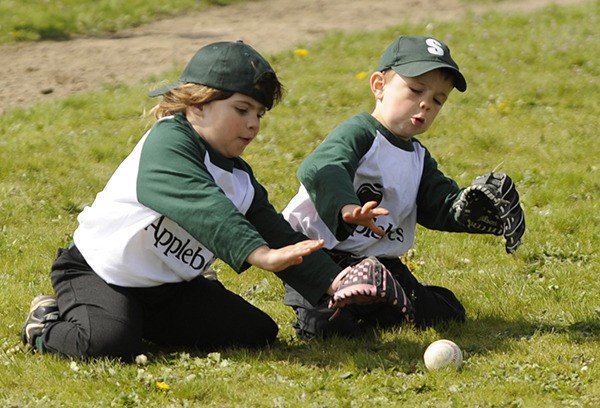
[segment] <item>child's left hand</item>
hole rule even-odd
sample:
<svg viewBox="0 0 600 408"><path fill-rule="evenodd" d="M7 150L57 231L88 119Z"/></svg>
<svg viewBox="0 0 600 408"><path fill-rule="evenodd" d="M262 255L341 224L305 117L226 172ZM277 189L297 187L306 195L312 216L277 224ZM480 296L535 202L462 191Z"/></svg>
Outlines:
<svg viewBox="0 0 600 408"><path fill-rule="evenodd" d="M382 237L385 233L385 230L376 224L374 218L379 215L388 215L389 211L385 208L377 207L378 203L375 201L370 201L361 206L363 207L353 204L349 204L344 206L341 211L343 220L346 222L364 226L368 228L376 234Z"/></svg>
<svg viewBox="0 0 600 408"><path fill-rule="evenodd" d="M277 249L272 249L265 245L258 248L249 255L247 259L249 263L262 269L274 272L279 272L291 266L299 264L303 261L303 257L308 255L322 248L324 244L324 240L304 240L292 245L290 245Z"/></svg>

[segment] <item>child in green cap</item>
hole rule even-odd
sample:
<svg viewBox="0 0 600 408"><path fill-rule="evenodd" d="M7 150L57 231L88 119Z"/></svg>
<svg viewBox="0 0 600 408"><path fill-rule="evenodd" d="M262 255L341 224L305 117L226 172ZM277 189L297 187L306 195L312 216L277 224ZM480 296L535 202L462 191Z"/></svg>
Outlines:
<svg viewBox="0 0 600 408"><path fill-rule="evenodd" d="M262 116L282 98L282 86L270 65L257 51L242 42L218 42L203 47L194 56L177 82L149 94L163 98L152 110L157 121L117 169L91 206L85 208L78 218L79 224L69 248L61 250L52 267L51 280L56 295L40 295L34 299L22 331L22 341L36 350L77 358L106 356L130 360L142 352L142 339L161 345L208 349L227 346L257 347L272 344L278 332L277 324L266 314L226 288L208 274L211 265L218 257L239 273L252 265L273 272L314 304L327 293L334 278L341 269L321 249L323 241L311 240L293 230L269 202L266 190L255 178L249 165L239 157L257 135Z"/></svg>
<svg viewBox="0 0 600 408"><path fill-rule="evenodd" d="M454 87L463 93L467 86L465 78L452 58L448 46L433 37L401 36L388 47L381 58L379 68L370 76L370 87L375 99L375 107L372 113L359 113L337 126L328 136L301 164L297 174L302 186L282 213L294 229L313 239L325 240L325 251L343 268L367 257L374 257L393 275L411 301L412 313L407 314L388 304L351 305L335 312L324 303L314 306L294 288L287 285L285 303L295 310L297 318L295 326L298 336L304 338L334 334L351 336L363 332L365 327L397 325L408 320L420 328L448 321L464 321L465 309L453 292L443 287L422 285L400 259L413 246L417 224L435 230L478 233L482 231L463 225L456 220L452 206L461 191L456 182L443 174L425 146L414 137L429 129Z"/></svg>

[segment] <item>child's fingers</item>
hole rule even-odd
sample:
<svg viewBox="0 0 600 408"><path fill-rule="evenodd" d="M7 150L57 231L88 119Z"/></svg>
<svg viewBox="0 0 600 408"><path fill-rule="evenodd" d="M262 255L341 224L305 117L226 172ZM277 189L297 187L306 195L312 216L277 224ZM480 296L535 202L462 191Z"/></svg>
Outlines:
<svg viewBox="0 0 600 408"><path fill-rule="evenodd" d="M375 216L380 215L388 215L390 211L384 208L376 208L371 211L371 214Z"/></svg>
<svg viewBox="0 0 600 408"><path fill-rule="evenodd" d="M303 262L303 257L308 255L322 248L324 244L324 240L307 240L275 250L274 250L271 267L268 269L274 272L278 272L290 266L299 264Z"/></svg>
<svg viewBox="0 0 600 408"><path fill-rule="evenodd" d="M379 236L384 236L385 234L385 230L377 225L374 221L371 221L367 226L371 231Z"/></svg>
<svg viewBox="0 0 600 408"><path fill-rule="evenodd" d="M317 250L322 248L324 245L324 241L322 240L304 240L306 241L301 241L294 245L303 252L311 253Z"/></svg>
<svg viewBox="0 0 600 408"><path fill-rule="evenodd" d="M375 216L378 215L388 215L390 211L386 209L381 207L377 207L378 203L375 201L370 201L366 203L365 203L361 209L361 213L365 215Z"/></svg>

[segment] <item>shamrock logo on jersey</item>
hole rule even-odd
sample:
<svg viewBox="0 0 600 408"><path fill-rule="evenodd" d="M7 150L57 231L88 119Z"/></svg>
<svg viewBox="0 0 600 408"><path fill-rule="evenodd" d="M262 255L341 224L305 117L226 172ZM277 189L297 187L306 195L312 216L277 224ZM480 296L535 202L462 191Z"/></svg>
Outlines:
<svg viewBox="0 0 600 408"><path fill-rule="evenodd" d="M356 193L362 205L370 201L375 201L379 205L383 199L383 195L382 191L383 187L381 184L376 183L372 184L366 183L359 186Z"/></svg>

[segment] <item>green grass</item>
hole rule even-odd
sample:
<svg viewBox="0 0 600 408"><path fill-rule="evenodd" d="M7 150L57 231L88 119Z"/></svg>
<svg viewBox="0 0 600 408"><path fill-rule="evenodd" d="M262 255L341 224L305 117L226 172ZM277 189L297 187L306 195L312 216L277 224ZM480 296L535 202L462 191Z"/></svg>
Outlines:
<svg viewBox="0 0 600 408"><path fill-rule="evenodd" d="M3 0L0 4L0 43L6 43L24 41L51 40L66 40L78 35L105 35L153 21L160 18L172 17L179 14L204 10L209 6L233 4L241 0L130 0L124 1L102 0Z"/></svg>
<svg viewBox="0 0 600 408"><path fill-rule="evenodd" d="M404 26L371 34L334 35L309 48L309 55L303 59L290 51L268 56L288 88L287 99L265 117L260 137L244 154L268 189L275 206L281 209L297 190L295 171L304 156L338 123L357 111L373 109L367 79L356 79L356 73L373 70L384 47L400 33L430 34L448 41L470 84L466 94L453 93L433 128L420 138L437 158L443 171L463 185L499 165L516 180L526 210L528 229L516 257L506 255L500 238L419 230L413 259L419 266L415 272L422 281L451 287L468 308L467 323L422 331L407 328L374 332L361 339L304 342L293 339L293 313L281 303L283 290L276 276L254 269L239 276L219 262L221 281L270 314L281 326L278 343L269 350L223 350L210 354L186 350L147 350L148 365L126 365L110 360L75 362L51 356L25 353L18 336L31 297L51 290L48 273L56 249L69 241L80 209L90 202L151 122L138 116L152 102L144 97L155 79L130 87L116 87L0 115L0 328L0 406L98 406L381 407L401 406L458 407L592 407L600 405L600 267L598 257L600 237L598 116L600 35L597 29L599 2L576 8L548 8L534 14L510 16L490 14L432 27ZM436 338L450 338L462 347L466 360L460 372L427 372L421 358L426 346Z"/></svg>

